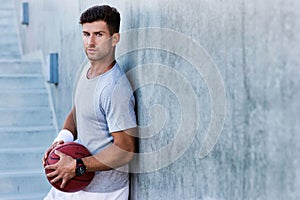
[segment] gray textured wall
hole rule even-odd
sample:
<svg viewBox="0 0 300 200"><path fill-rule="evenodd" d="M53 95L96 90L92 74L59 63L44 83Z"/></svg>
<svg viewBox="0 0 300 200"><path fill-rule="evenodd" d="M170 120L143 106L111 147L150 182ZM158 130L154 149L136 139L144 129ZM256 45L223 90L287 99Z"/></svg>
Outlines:
<svg viewBox="0 0 300 200"><path fill-rule="evenodd" d="M153 170L147 173L132 174L131 199L183 199L224 200L257 199L267 200L300 199L299 139L300 125L298 116L300 112L300 74L299 60L300 22L299 17L300 2L293 0L258 0L248 1L244 0L212 1L203 0L179 1L156 0L150 1L99 1L49 0L39 1L29 0L30 8L30 24L27 28L20 26L24 54L29 54L40 50L44 58L52 51L57 51L60 55L60 82L58 86L51 86L59 126L72 105L72 91L77 71L84 58L81 46L79 19L80 12L89 6L98 3L108 3L117 7L122 15L122 32L135 28L156 27L170 29L197 43L207 54L193 55L193 44L186 44L176 39L166 44L163 30L154 42L170 48L169 52L161 48L135 49L140 46L149 45L146 38L154 38L142 32L135 37L131 37L128 43L121 43L121 48L134 49L124 55L118 55L118 59L125 71L141 66L145 69L147 64L153 67L153 71L137 70L131 78L133 84L143 82L153 83L141 86L136 90L138 119L141 126L151 125L155 132L153 137L139 140L139 151L144 153L158 150L172 142L177 134L185 134L176 132L186 125L182 123L183 112L191 104L193 96L187 96L184 102L179 102L177 98L186 92L183 82L174 82L174 75L164 73L156 67L156 63L167 66L172 72L176 71L192 89L197 100L197 108L189 114L191 123L197 127L195 134L183 155L166 167L159 169L166 157L158 155L151 164ZM217 67L223 80L226 93L226 118L219 140L211 153L203 159L199 158L200 147L209 128L213 104L207 81L215 82L197 71L197 67L189 59L206 59L208 55ZM189 58L176 54L175 50L179 45ZM168 152L171 157L184 147L173 146L173 151ZM164 109L164 113L153 109L152 105L161 105ZM167 84L174 84L172 90L159 83L162 79ZM143 159L137 165L142 166ZM199 114L199 120L194 120ZM16 1L17 6L21 1Z"/></svg>
<svg viewBox="0 0 300 200"><path fill-rule="evenodd" d="M78 17L80 13L80 4L78 1L68 0L58 1L60 0L42 0L44 1L29 0L29 21L29 26L24 26L19 23L19 32L20 32L23 54L28 57L36 57L44 60L45 73L48 74L47 58L49 54L55 52L59 54L59 86L49 85L51 89L59 127L61 127L65 118L72 106L72 98L73 88L77 73L79 67L84 58L81 40L81 30L78 21ZM18 18L21 19L21 0L15 0L17 9L20 12L17 12Z"/></svg>

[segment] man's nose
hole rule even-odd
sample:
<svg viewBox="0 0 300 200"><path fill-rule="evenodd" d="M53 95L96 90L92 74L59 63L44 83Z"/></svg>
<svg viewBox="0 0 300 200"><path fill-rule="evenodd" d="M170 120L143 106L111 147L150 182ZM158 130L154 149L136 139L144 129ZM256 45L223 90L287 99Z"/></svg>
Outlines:
<svg viewBox="0 0 300 200"><path fill-rule="evenodd" d="M93 44L91 45L95 44L95 36L91 35L88 39L88 45L90 45Z"/></svg>

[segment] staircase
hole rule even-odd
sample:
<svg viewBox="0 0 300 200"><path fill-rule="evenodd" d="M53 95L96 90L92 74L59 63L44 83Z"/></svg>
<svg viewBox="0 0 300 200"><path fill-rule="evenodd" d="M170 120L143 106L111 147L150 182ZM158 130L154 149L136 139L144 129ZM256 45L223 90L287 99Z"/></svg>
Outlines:
<svg viewBox="0 0 300 200"><path fill-rule="evenodd" d="M42 63L38 60L22 59L17 31L16 20L14 6L14 1L8 0L0 0L0 200L41 200L50 189L50 185L46 179L41 161L44 152L53 139L56 131L49 101L49 95L46 86L46 82L42 72Z"/></svg>

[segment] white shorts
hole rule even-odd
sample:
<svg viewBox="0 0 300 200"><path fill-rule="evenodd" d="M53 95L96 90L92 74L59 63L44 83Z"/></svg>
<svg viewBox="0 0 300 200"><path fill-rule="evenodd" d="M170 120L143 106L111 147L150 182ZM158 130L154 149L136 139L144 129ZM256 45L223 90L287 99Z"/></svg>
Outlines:
<svg viewBox="0 0 300 200"><path fill-rule="evenodd" d="M123 188L113 192L107 193L96 193L81 191L76 192L72 193L63 192L58 190L53 187L52 188L44 199L45 200L128 200L129 192L129 186L127 186Z"/></svg>

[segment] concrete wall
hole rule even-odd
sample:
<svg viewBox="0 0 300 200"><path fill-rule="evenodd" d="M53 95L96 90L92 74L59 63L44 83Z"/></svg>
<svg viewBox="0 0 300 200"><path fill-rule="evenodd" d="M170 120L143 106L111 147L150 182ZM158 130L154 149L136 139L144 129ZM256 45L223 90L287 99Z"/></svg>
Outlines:
<svg viewBox="0 0 300 200"><path fill-rule="evenodd" d="M72 96L75 77L81 62L83 61L84 56L81 43L81 32L78 20L78 16L80 12L80 5L78 1L67 0L61 1L37 1L33 0L27 1L29 4L29 26L20 25L19 29L22 43L22 48L24 56L42 58L44 62L44 70L46 74L48 73L47 58L50 53L55 52L59 54L59 86L50 85L51 89L59 127L61 127L65 118L72 106ZM18 18L21 19L21 6L22 1L16 0L16 5L18 12Z"/></svg>
<svg viewBox="0 0 300 200"><path fill-rule="evenodd" d="M126 33L119 49L124 55L118 55L118 60L125 71L132 72L129 76L136 90L138 120L141 126L149 125L148 130L155 136L139 140L139 152L143 153L161 150L179 137L184 145L178 144L171 146L171 150L166 150L172 159L167 157L160 151L147 168L143 159L139 158L133 167L138 173L132 174L131 199L222 199L226 200L255 199L300 199L299 142L300 125L298 116L300 111L299 34L300 30L299 15L300 2L292 0L252 0L206 1L202 0L182 1L155 0L151 1L102 1L46 0L42 1L28 0L30 9L30 23L28 27L20 26L20 32L24 54L32 54L37 51L41 51L44 58L52 51L59 52L59 85L51 88L59 125L61 125L72 104L72 91L78 69L84 58L82 50L78 17L83 10L91 5L107 3L118 8L122 16L121 33L136 28L156 27L163 28L160 35L147 29ZM226 118L219 140L210 154L203 159L199 157L200 149L207 132L212 129L211 118L219 110L226 104ZM216 94L223 94L216 85L223 82L226 93L226 100L218 102ZM215 65L219 72L205 73ZM220 123L214 126L222 126L222 116L219 115ZM196 98L195 110L189 110L194 103ZM162 167L166 159L170 165ZM217 80L219 74L224 82ZM216 103L219 109L213 110ZM189 111L188 115L184 115L184 111ZM20 6L20 1L15 2ZM194 63L198 60L200 64Z"/></svg>

